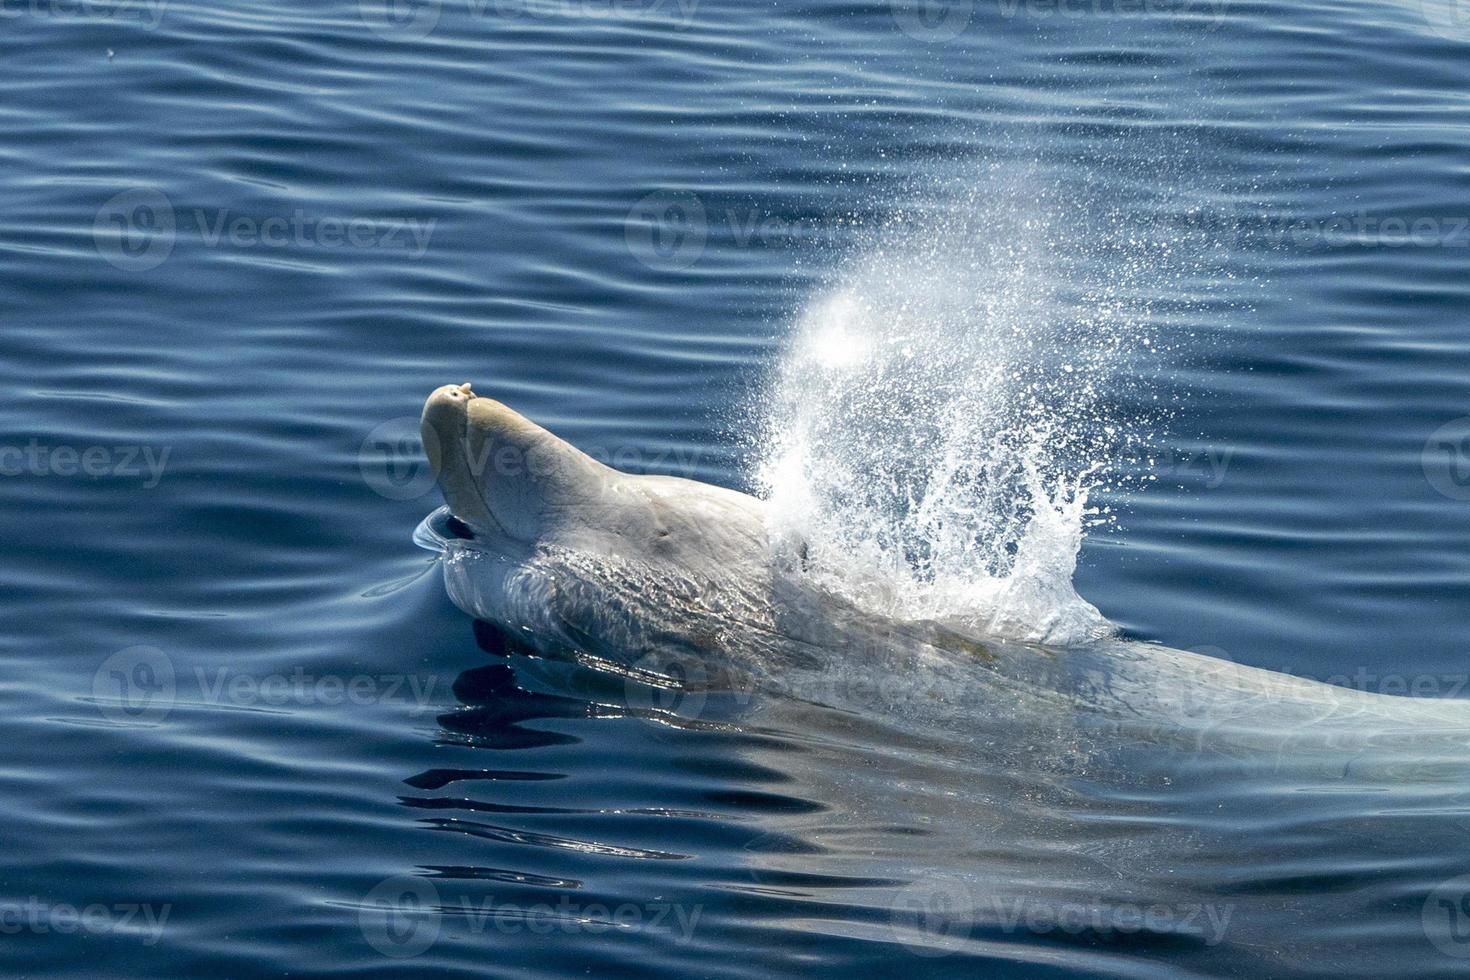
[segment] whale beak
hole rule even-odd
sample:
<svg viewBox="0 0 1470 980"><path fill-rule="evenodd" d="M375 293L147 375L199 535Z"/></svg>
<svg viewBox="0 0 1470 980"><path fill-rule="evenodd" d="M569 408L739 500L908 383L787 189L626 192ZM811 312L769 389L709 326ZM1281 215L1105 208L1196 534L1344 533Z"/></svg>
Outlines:
<svg viewBox="0 0 1470 980"><path fill-rule="evenodd" d="M424 447L450 511L461 521L488 534L525 543L536 539L548 495L565 500L567 485L586 486L596 472L597 464L499 401L475 394L469 383L438 387L427 399L420 424Z"/></svg>
<svg viewBox="0 0 1470 980"><path fill-rule="evenodd" d="M421 422L424 447L452 515L487 536L527 544L538 540L556 514L586 514L607 505L608 481L615 472L497 400L475 394L470 383L441 386L426 401Z"/></svg>
<svg viewBox="0 0 1470 980"><path fill-rule="evenodd" d="M466 428L469 403L476 397L470 382L458 385L445 385L432 392L425 404L421 419L421 432L424 437L425 450L436 473L442 472L442 465L445 461L444 452L447 445L462 440Z"/></svg>
<svg viewBox="0 0 1470 980"><path fill-rule="evenodd" d="M473 526L494 526L494 521L485 503L480 479L470 457L469 432L469 405L477 398L469 382L457 385L445 385L435 390L426 401L421 419L421 433L424 449L449 508L454 515Z"/></svg>

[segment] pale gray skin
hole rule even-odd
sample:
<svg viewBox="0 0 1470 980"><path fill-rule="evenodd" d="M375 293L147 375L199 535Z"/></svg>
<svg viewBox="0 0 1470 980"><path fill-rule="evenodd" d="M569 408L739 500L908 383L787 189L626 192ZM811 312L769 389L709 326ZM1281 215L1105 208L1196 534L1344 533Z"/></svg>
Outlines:
<svg viewBox="0 0 1470 980"><path fill-rule="evenodd" d="M468 384L441 386L428 398L421 421L426 447L448 505L455 516L489 538L524 546L555 545L594 555L640 555L657 562L710 572L723 566L725 575L754 573L767 555L763 503L749 495L684 479L662 476L631 476L607 467L495 400L475 395Z"/></svg>
<svg viewBox="0 0 1470 980"><path fill-rule="evenodd" d="M1052 649L979 635L961 623L898 623L869 616L807 584L798 546L769 540L761 500L690 480L624 474L604 466L500 403L451 384L431 394L423 414L423 438L449 508L472 538L436 516L422 525L418 540L440 552L452 602L554 656L523 659L516 671L568 680L584 668L625 675L627 703L588 706L597 717L647 716L659 727L725 725L773 738L742 742L742 753L759 769L782 774L781 792L821 806L769 819L769 831L833 846L829 854L751 850L751 875L826 874L832 881L873 879L933 881L941 897L958 888L977 924L969 940L893 924L886 936L912 945L981 951L998 926L995 900L1026 902L1028 908L1163 903L1183 911L1207 902L1216 920L1201 917L1179 941L1219 952L1222 974L1287 975L1306 959L1338 975L1390 975L1401 959L1421 956L1417 909L1437 880L1456 872L1470 815L1470 712L1461 701L1392 697L1354 691L1150 644L1108 637L1075 649ZM1371 817L1391 813L1392 840L1373 856L1386 870L1350 894L1331 886L1307 896L1293 882L1305 848L1351 853L1382 830ZM652 675L693 679L709 693L664 714L639 695ZM907 899L872 887L835 892L832 897L868 907L879 924ZM1260 887L1236 880L1245 864L1265 869ZM1362 922L1366 941L1345 940L1342 922ZM910 837L881 832L898 825L923 831Z"/></svg>
<svg viewBox="0 0 1470 980"><path fill-rule="evenodd" d="M427 399L422 420L424 443L450 512L473 531L473 541L457 541L446 551L446 582L451 599L467 613L525 634L536 643L595 642L606 651L644 647L685 628L691 643L714 643L712 616L755 630L770 624L771 562L761 501L745 494L675 477L628 475L605 466L493 399L476 396L466 384L440 387Z"/></svg>
<svg viewBox="0 0 1470 980"><path fill-rule="evenodd" d="M575 646L613 662L630 663L658 650L691 654L720 669L733 665L779 685L802 673L812 685L835 667L846 676L869 670L878 678L918 671L935 681L926 709L968 712L978 692L1007 692L990 710L1039 711L1055 725L1063 711L1116 715L1196 739L1229 728L1231 745L1262 743L1280 752L1283 732L1360 744L1405 731L1470 732L1470 712L1464 702L1393 697L1350 690L1150 644L1105 638L1082 649L1056 650L979 635L963 624L881 621L809 586L800 572L799 546L769 539L762 500L685 478L628 475L604 465L512 410L462 384L437 388L426 401L421 424L425 445L450 512L473 531L473 540L434 538L445 553L445 578L450 598L464 611L522 635L535 646Z"/></svg>

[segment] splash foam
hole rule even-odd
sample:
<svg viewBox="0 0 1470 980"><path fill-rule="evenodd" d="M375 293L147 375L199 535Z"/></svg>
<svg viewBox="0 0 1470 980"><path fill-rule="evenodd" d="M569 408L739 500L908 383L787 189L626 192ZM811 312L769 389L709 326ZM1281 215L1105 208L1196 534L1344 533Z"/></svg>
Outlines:
<svg viewBox="0 0 1470 980"><path fill-rule="evenodd" d="M1110 392L1125 374L1118 369L1152 344L1144 311L1130 295L1130 284L1150 270L1146 248L1130 253L1127 241L1069 240L1066 210L992 193L975 195L899 216L885 225L802 314L769 397L770 412L757 473L779 537L805 541L809 574L852 601L885 615L942 619L1017 638L1076 643L1110 630L1106 619L1074 590L1072 580L1086 528L1104 517L1086 502L1137 427L1123 424Z"/></svg>

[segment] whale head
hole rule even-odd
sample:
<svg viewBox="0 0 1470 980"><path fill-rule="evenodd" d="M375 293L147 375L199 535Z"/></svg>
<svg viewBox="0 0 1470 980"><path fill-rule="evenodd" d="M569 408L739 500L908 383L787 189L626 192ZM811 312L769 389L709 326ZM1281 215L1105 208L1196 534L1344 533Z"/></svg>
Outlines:
<svg viewBox="0 0 1470 980"><path fill-rule="evenodd" d="M766 550L763 502L740 492L679 477L626 474L600 462L496 400L476 395L468 383L441 386L427 398L421 422L424 447L450 512L487 545L532 547L552 543L580 552L615 553L666 564L726 566L732 560L747 561Z"/></svg>
<svg viewBox="0 0 1470 980"><path fill-rule="evenodd" d="M617 473L496 400L476 395L468 383L438 387L427 399L420 424L425 450L451 513L477 535L503 543L533 545L569 515L597 511Z"/></svg>
<svg viewBox="0 0 1470 980"><path fill-rule="evenodd" d="M574 636L584 650L595 644L612 658L647 645L650 635L708 634L710 609L753 611L744 620L753 622L770 600L770 559L763 502L747 494L681 477L627 474L605 465L494 399L477 396L469 384L440 386L427 398L422 417L423 443L450 513L463 527L445 521L449 537L434 529L425 540L445 555L444 577L451 600L467 613L551 645Z"/></svg>

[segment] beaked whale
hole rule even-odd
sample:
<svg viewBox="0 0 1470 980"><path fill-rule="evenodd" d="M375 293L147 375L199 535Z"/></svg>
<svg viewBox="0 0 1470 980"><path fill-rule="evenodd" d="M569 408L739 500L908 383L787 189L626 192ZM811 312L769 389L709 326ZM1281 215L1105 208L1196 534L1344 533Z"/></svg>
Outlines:
<svg viewBox="0 0 1470 980"><path fill-rule="evenodd" d="M440 528L426 520L420 542L443 552L447 594L464 612L499 626L535 647L579 650L614 663L629 663L657 652L696 659L709 671L735 669L774 689L821 689L821 676L833 668L880 678L923 673L924 688L959 714L972 709L975 697L1008 711L1090 712L1194 742L1222 738L1234 751L1255 745L1280 753L1303 748L1399 742L1407 733L1444 741L1457 752L1470 746L1470 707L1459 700L1399 697L1343 688L1185 651L1108 636L1077 648L1054 648L981 634L971 623L897 622L871 615L812 585L803 572L804 549L800 542L773 538L762 499L681 477L627 474L604 465L496 400L476 395L468 383L435 389L424 406L421 435L453 522Z"/></svg>
<svg viewBox="0 0 1470 980"><path fill-rule="evenodd" d="M446 591L458 608L520 639L528 648L515 670L587 699L588 716L730 735L753 770L778 775L780 792L806 805L766 819L747 859L754 882L793 894L794 922L839 936L863 929L932 956L963 949L983 958L996 946L1046 958L1049 950L1012 942L1027 913L1092 915L1105 925L1072 933L1035 926L1040 942L1138 943L1144 959L1164 948L1193 975L1378 977L1413 963L1450 969L1464 961L1426 959L1436 948L1462 951L1444 910L1470 894L1462 837L1470 825L1470 706L1459 700L1393 696L1343 688L1112 634L1068 646L1021 642L971 622L900 621L859 608L817 585L801 541L771 535L763 500L687 479L624 474L606 466L468 385L449 385L432 393L423 412L423 440L447 504L420 525L417 542L441 553ZM1137 930L1128 909L1173 910L1169 924ZM832 919L825 898L868 910L868 923ZM914 905L953 909L958 919L895 914ZM677 692L675 711L635 692ZM609 702L608 676L622 676L625 703ZM905 882L896 893L841 882Z"/></svg>

